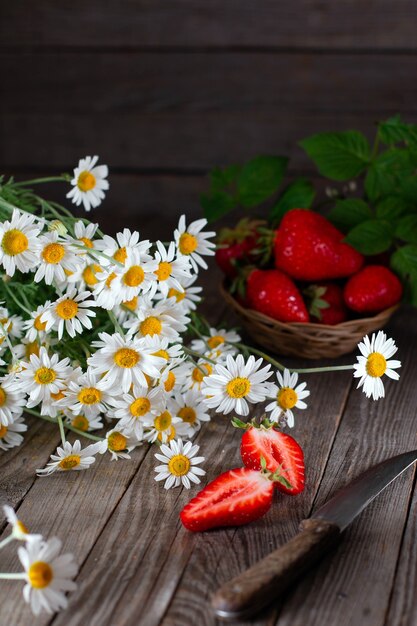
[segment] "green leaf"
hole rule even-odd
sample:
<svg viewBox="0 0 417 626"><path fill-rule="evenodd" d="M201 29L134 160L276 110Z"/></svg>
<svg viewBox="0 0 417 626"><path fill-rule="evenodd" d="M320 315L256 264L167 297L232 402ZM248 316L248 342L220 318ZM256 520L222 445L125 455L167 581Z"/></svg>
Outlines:
<svg viewBox="0 0 417 626"><path fill-rule="evenodd" d="M369 144L365 136L359 132L355 131L347 131L343 132L323 133L314 135L300 142L300 144L317 166L320 173L328 178L339 181L349 180L356 177L362 173L371 160L371 152Z"/></svg>
<svg viewBox="0 0 417 626"><path fill-rule="evenodd" d="M335 226L346 232L366 220L372 219L372 212L368 204L363 200L359 198L348 198L350 199L338 200L335 205L329 213L328 218L332 221Z"/></svg>
<svg viewBox="0 0 417 626"><path fill-rule="evenodd" d="M417 126L413 124L408 124L402 121L400 115L397 115L383 122L379 123L378 127L379 131L379 135L382 142L388 145L401 142L410 142L417 143Z"/></svg>
<svg viewBox="0 0 417 626"><path fill-rule="evenodd" d="M394 221L406 213L412 208L407 200L398 196L388 196L379 201L376 207L376 216L381 219L384 219L390 221Z"/></svg>
<svg viewBox="0 0 417 626"><path fill-rule="evenodd" d="M276 203L272 208L269 215L270 222L278 223L286 212L294 208L310 208L315 196L315 190L311 182L304 178L299 178L288 185Z"/></svg>
<svg viewBox="0 0 417 626"><path fill-rule="evenodd" d="M413 172L414 167L410 159L410 155L408 150L395 148L382 153L374 160L370 166L364 183L366 192L371 201L375 201L384 196L396 194L401 181L409 177Z"/></svg>
<svg viewBox="0 0 417 626"><path fill-rule="evenodd" d="M200 197L200 203L204 210L204 215L210 223L223 216L236 207L237 203L235 198L229 194L223 191L216 191L206 194L202 194Z"/></svg>
<svg viewBox="0 0 417 626"><path fill-rule="evenodd" d="M405 242L409 243L413 243L417 244L417 214L412 215L407 215L403 217L399 220L395 229L395 236Z"/></svg>
<svg viewBox="0 0 417 626"><path fill-rule="evenodd" d="M211 190L212 192L225 190L233 185L236 181L239 174L241 170L241 166L237 165L232 165L222 169L217 167L212 169L209 175L211 184Z"/></svg>
<svg viewBox="0 0 417 626"><path fill-rule="evenodd" d="M390 260L392 269L403 277L410 275L417 275L417 245L408 244L400 248L393 253Z"/></svg>
<svg viewBox="0 0 417 626"><path fill-rule="evenodd" d="M387 250L392 246L392 230L388 222L380 220L373 219L361 223L354 227L348 234L345 241L351 245L356 249L363 254L368 255L378 254Z"/></svg>
<svg viewBox="0 0 417 626"><path fill-rule="evenodd" d="M242 169L238 177L237 183L238 195L240 203L246 208L251 208L263 202L276 192L284 176L288 162L288 159L284 157L268 156L258 156L245 164Z"/></svg>

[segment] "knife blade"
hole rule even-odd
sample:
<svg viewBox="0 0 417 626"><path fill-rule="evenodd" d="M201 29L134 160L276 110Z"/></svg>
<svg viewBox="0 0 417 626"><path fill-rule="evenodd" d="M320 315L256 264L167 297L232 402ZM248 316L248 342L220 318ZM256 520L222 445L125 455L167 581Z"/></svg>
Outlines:
<svg viewBox="0 0 417 626"><path fill-rule="evenodd" d="M386 460L368 469L342 488L323 505L312 513L311 517L301 522L299 533L285 544L241 574L224 584L212 597L212 607L218 617L225 620L246 619L253 616L273 601L312 565L316 562L332 547L337 543L343 530L389 485L417 460L417 449L399 455Z"/></svg>

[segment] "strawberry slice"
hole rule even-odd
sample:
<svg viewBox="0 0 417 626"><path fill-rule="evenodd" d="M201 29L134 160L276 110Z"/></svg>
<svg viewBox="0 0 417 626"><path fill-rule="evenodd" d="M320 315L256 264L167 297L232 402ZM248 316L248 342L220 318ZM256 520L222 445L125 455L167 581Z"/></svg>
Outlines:
<svg viewBox="0 0 417 626"><path fill-rule="evenodd" d="M266 470L258 471L244 467L230 470L222 474L210 483L189 502L180 513L180 517L183 524L190 531L204 531L216 527L244 525L258 519L268 511L272 503L274 488L274 482L281 480L288 482L278 474L272 475Z"/></svg>
<svg viewBox="0 0 417 626"><path fill-rule="evenodd" d="M281 481L275 481L275 488L289 495L295 495L301 493L305 486L305 476L304 455L302 449L293 437L274 428L261 426L257 427L251 425L243 434L241 442L241 456L245 466L254 470L260 470L262 465L261 458L265 459L267 469L271 472L281 471L282 475L288 481L289 485Z"/></svg>

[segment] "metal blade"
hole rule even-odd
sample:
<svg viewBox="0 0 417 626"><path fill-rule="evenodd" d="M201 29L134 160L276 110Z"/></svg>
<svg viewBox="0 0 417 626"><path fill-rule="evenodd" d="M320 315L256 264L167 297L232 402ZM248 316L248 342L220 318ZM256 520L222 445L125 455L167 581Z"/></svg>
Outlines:
<svg viewBox="0 0 417 626"><path fill-rule="evenodd" d="M343 531L363 509L393 481L417 460L417 449L391 458L368 469L339 491L321 507L313 512L312 518L324 519L338 525Z"/></svg>

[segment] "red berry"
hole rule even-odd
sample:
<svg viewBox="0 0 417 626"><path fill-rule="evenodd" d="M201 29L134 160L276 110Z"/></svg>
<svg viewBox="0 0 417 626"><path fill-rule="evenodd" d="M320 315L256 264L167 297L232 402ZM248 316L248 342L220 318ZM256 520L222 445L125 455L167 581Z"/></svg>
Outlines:
<svg viewBox="0 0 417 626"><path fill-rule="evenodd" d="M256 270L252 271L248 278L246 295L250 307L272 318L282 322L309 322L309 315L301 295L298 289L292 280L282 272L273 268L272 270Z"/></svg>
<svg viewBox="0 0 417 626"><path fill-rule="evenodd" d="M247 218L243 218L234 229L223 229L220 234L218 241L218 247L215 254L216 262L225 275L231 278L235 278L237 274L237 266L239 262L253 262L253 252L257 246L258 238L257 228L260 222L251 221Z"/></svg>
<svg viewBox="0 0 417 626"><path fill-rule="evenodd" d="M277 231L275 239L275 263L276 267L283 270L294 279L309 281L324 280L349 276L355 273L362 267L364 260L362 255L349 245L343 242L344 235L333 226L326 218L315 212L304 209L293 209L285 214Z"/></svg>
<svg viewBox="0 0 417 626"><path fill-rule="evenodd" d="M323 282L307 287L308 292L314 295L309 310L311 315L312 321L327 325L335 325L344 322L348 316L347 308L344 301L343 290L338 284Z"/></svg>
<svg viewBox="0 0 417 626"><path fill-rule="evenodd" d="M290 495L296 495L304 490L305 478L304 455L302 449L293 437L274 428L267 429L250 426L242 436L241 445L241 456L245 466L257 470L261 470L261 457L265 459L267 469L273 472L281 468L283 476L291 486L290 488L279 482L275 481L275 487L279 490Z"/></svg>
<svg viewBox="0 0 417 626"><path fill-rule="evenodd" d="M377 313L391 307L400 301L403 290L402 284L394 273L384 266L378 265L364 267L360 272L350 278L345 287L344 292L344 298L346 303L349 308L358 313Z"/></svg>

